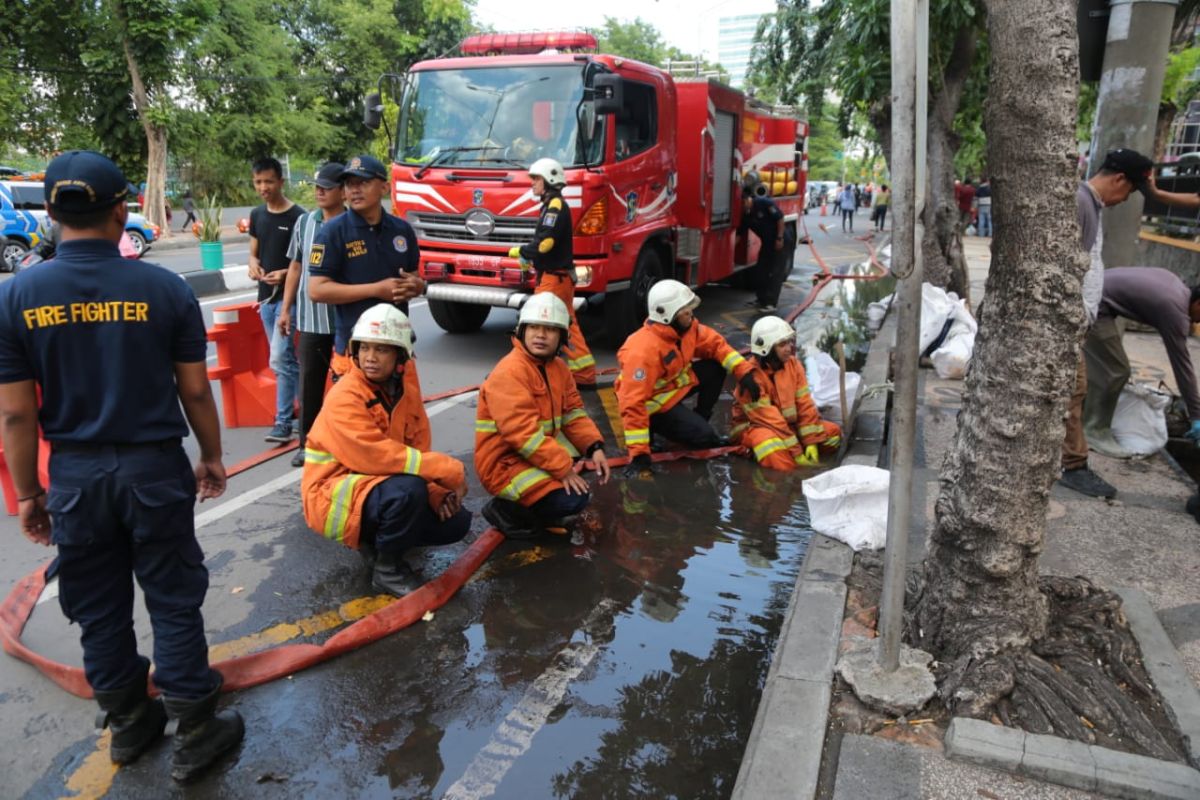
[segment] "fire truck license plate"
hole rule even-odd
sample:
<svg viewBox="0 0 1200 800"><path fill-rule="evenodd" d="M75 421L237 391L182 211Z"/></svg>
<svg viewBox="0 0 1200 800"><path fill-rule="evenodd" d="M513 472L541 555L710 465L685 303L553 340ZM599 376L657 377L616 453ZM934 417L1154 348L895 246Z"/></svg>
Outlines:
<svg viewBox="0 0 1200 800"><path fill-rule="evenodd" d="M472 269L478 269L499 270L501 267L501 258L497 256L474 255L466 257L466 267Z"/></svg>

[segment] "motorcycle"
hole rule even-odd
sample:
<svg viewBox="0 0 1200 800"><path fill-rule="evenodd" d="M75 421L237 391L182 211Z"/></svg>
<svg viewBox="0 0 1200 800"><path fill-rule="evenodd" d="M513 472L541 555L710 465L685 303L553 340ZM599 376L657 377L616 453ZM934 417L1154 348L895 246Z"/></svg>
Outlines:
<svg viewBox="0 0 1200 800"><path fill-rule="evenodd" d="M15 274L21 270L26 269L44 261L52 259L56 251L57 236L52 234L42 239L39 244L27 251L13 266L11 272ZM136 250L127 232L123 232L119 245L120 252L123 257L134 260L142 258L151 248L150 244L145 244L140 252Z"/></svg>

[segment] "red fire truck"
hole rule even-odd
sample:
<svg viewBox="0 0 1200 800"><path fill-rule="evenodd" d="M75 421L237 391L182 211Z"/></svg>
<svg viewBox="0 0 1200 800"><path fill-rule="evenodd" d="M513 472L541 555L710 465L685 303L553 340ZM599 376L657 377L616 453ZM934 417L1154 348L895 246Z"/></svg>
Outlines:
<svg viewBox="0 0 1200 800"><path fill-rule="evenodd" d="M536 158L553 157L566 167L567 183L562 193L574 218L577 303L602 298L608 336L618 343L645 318L647 289L656 281L670 276L695 286L725 279L755 264L759 243L754 235L738 235L742 178L756 171L760 191L772 195L793 227L804 209L808 125L789 108L770 108L709 77L683 77L633 60L595 53L595 37L582 33L482 34L463 41L460 56L419 62L402 78L391 187L392 209L414 227L421 246L421 273L428 282L429 307L436 322L448 332L477 331L494 307L516 309L532 294L532 281L506 253L512 245L531 241L540 208L525 171ZM383 109L378 94L367 99L367 125L378 126Z"/></svg>

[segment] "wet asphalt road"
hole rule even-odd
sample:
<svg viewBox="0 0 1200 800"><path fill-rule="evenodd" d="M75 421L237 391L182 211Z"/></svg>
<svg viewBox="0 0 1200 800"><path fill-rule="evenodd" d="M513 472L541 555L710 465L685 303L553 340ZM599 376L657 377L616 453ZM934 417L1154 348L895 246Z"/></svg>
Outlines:
<svg viewBox="0 0 1200 800"><path fill-rule="evenodd" d="M765 472L742 460L673 463L654 481L616 481L598 489L579 542L505 542L435 617L321 666L227 697L247 718L248 739L240 750L185 794L190 797L725 797L732 788L776 635L809 535L798 479ZM196 509L211 582L205 613L210 644L229 656L276 643L321 642L338 628L310 622L324 611L371 606L369 573L359 556L308 531L299 512L298 473L281 457L232 479L226 496ZM133 766L114 772L91 729L94 704L69 696L22 662L0 656L0 771L7 777L0 796L183 797L167 778L168 746L160 745ZM436 328L422 304L413 308L423 389L432 393L478 382L509 346L505 333L515 321L515 312L495 312L480 334L449 337ZM53 597L43 597L22 638L37 651L67 663L79 664L77 632L65 622ZM470 461L474 399L469 395L429 405L436 448ZM750 293L717 287L702 292L701 319L743 343L752 313L742 305ZM8 547L0 566L0 582L6 589L50 555L22 538L12 517L0 523ZM845 286L830 287L807 314L812 338L845 326ZM227 465L264 450L262 429L236 429L224 433ZM863 259L862 242L816 233L818 250L832 266ZM427 577L438 575L467 543L413 555L412 562ZM802 245L788 296L802 298L814 266ZM616 364L612 350L599 345L599 312L583 316L601 366ZM607 433L602 393L589 394L589 408ZM147 619L139 607L136 623L144 652L151 650ZM476 512L486 498L476 484L466 504ZM206 316L223 303L253 298L205 298ZM469 541L486 527L477 514Z"/></svg>

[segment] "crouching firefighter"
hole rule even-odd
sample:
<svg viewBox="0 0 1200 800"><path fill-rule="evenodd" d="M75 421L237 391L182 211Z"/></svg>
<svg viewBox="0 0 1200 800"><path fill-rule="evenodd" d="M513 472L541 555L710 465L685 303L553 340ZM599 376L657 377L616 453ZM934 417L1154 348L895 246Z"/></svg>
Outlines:
<svg viewBox="0 0 1200 800"><path fill-rule="evenodd" d="M537 279L535 294L547 292L557 297L566 307L570 321L569 333L562 354L578 387L593 387L596 382L595 360L585 340L574 312L574 295L573 228L569 207L560 193L565 183L565 173L560 163L552 158L542 158L532 164L528 173L532 183L531 194L542 199L542 207L533 242L510 248L509 257L518 258L523 270L533 268Z"/></svg>
<svg viewBox="0 0 1200 800"><path fill-rule="evenodd" d="M617 354L620 370L615 386L628 450L632 460L626 472L635 475L650 469L651 433L692 448L711 448L723 443L709 421L724 383L727 371L732 372L746 391L758 399L759 387L751 375L751 366L719 333L695 320L694 310L701 302L692 290L680 282L668 279L654 284L648 294L649 315L644 327L630 335ZM681 401L693 394L698 395L694 410L687 408Z"/></svg>
<svg viewBox="0 0 1200 800"><path fill-rule="evenodd" d="M840 444L840 427L833 422L822 420L811 395L804 368L796 356L795 331L789 323L777 316L767 316L755 321L751 333L751 350L754 366L751 374L759 390L754 395L741 385L734 392L732 439L751 450L756 461L765 468L786 471L818 465L820 456L835 454Z"/></svg>
<svg viewBox="0 0 1200 800"><path fill-rule="evenodd" d="M452 456L430 451L431 433L414 361L412 327L406 315L391 304L382 303L365 310L353 328L348 346L352 363L348 372L333 386L307 438L302 493L306 523L324 536L354 549L377 551L372 580L375 589L400 596L418 587L417 580L401 557L411 547L450 544L461 540L469 530L472 515L461 506L467 491L464 465Z"/></svg>
<svg viewBox="0 0 1200 800"><path fill-rule="evenodd" d="M571 373L558 355L568 341L571 322L566 305L553 294L545 293L532 296L521 309L512 351L499 362L480 388L476 423L475 468L485 489L496 496L482 509L486 519L509 538L527 538L542 532L567 534L590 499L587 481L574 471L574 460L581 455L592 460L603 485L610 474L600 431L587 415Z"/></svg>

